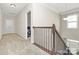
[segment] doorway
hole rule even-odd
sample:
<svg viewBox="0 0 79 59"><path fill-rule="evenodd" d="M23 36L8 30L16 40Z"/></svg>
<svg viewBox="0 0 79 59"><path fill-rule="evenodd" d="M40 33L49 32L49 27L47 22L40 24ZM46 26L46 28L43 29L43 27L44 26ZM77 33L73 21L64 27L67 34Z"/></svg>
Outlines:
<svg viewBox="0 0 79 59"><path fill-rule="evenodd" d="M30 39L31 37L31 11L27 13L27 38Z"/></svg>

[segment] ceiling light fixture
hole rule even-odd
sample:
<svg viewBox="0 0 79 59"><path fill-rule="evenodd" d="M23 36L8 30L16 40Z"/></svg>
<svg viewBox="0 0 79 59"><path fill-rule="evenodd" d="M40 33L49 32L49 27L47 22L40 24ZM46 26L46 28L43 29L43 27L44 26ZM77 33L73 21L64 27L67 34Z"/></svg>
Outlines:
<svg viewBox="0 0 79 59"><path fill-rule="evenodd" d="M15 8L17 6L14 4L10 4L11 9L12 8Z"/></svg>

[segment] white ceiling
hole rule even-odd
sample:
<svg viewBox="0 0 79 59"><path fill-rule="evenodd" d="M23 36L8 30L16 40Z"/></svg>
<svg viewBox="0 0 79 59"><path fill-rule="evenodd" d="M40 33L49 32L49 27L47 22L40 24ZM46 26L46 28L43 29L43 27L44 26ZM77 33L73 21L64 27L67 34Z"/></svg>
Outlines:
<svg viewBox="0 0 79 59"><path fill-rule="evenodd" d="M42 4L54 11L58 13L62 13L70 10L70 11L74 9L78 9L79 11L79 3L44 3ZM28 5L28 3L14 3L16 4L16 8L12 8L10 7L10 3L0 3L0 7L2 8L3 13L5 17L13 17L17 15L24 7Z"/></svg>
<svg viewBox="0 0 79 59"><path fill-rule="evenodd" d="M10 5L10 3L0 3L0 7L2 8L2 11L5 17L10 17L8 18L16 16L27 4L28 3L15 3L16 5L15 9L14 7L13 9Z"/></svg>
<svg viewBox="0 0 79 59"><path fill-rule="evenodd" d="M76 9L79 9L79 3L45 3L46 6L54 11L58 13L61 13L69 11Z"/></svg>

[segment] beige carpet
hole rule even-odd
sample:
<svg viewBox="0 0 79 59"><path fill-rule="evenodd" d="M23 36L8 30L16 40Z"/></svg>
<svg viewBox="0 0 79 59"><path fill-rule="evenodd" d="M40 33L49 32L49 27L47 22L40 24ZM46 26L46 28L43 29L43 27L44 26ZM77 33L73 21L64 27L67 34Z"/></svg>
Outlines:
<svg viewBox="0 0 79 59"><path fill-rule="evenodd" d="M5 34L1 40L0 41L0 55L47 55L49 54L45 52L36 46L31 43L30 44L30 40L26 40L15 34Z"/></svg>

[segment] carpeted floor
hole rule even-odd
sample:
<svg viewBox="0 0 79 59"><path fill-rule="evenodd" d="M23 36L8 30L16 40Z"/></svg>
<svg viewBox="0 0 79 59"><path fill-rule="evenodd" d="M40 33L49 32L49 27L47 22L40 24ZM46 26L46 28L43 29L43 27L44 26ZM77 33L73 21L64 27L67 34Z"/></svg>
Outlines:
<svg viewBox="0 0 79 59"><path fill-rule="evenodd" d="M3 37L0 41L0 55L49 55L49 54L45 52L36 46L31 43L30 44L30 40L26 40L15 34L7 34L3 35Z"/></svg>

